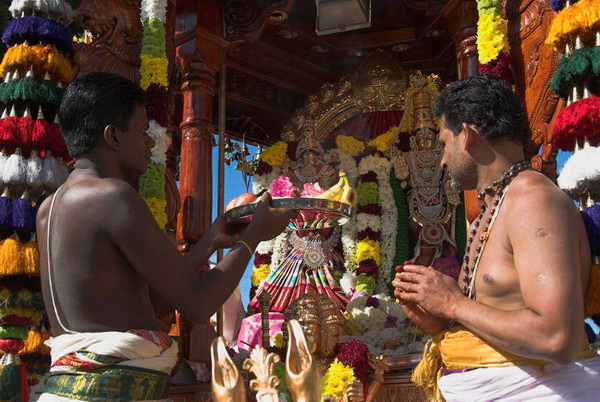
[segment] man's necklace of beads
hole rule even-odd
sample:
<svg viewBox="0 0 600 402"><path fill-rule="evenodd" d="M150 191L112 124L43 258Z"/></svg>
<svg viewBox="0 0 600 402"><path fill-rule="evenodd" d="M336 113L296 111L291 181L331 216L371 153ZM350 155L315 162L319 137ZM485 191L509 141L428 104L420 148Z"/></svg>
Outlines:
<svg viewBox="0 0 600 402"><path fill-rule="evenodd" d="M512 166L497 180L490 186L485 187L477 196L478 200L483 201L486 195L493 196L492 207L484 226L478 239L478 244L475 249L475 254L472 261L470 259L470 252L474 242L475 236L485 214L487 209L486 203L482 203L479 214L473 223L473 226L469 233L463 261L463 285L461 289L464 295L474 300L475 296L474 288L475 282L475 276L478 264L485 245L488 239L492 224L499 211L500 205L506 189L512 180L521 172L529 168L531 164L527 161L522 161Z"/></svg>

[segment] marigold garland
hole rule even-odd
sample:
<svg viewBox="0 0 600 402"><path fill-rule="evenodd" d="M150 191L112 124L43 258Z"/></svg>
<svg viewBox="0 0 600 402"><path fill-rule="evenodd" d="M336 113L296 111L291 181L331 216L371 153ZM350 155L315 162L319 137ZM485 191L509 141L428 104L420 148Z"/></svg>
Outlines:
<svg viewBox="0 0 600 402"><path fill-rule="evenodd" d="M482 65L494 59L499 55L501 51L508 53L509 49L507 27L505 22L501 17L494 15L484 15L479 17L478 24L478 34L477 43L479 55L479 60Z"/></svg>
<svg viewBox="0 0 600 402"><path fill-rule="evenodd" d="M8 49L0 65L0 74L3 78L7 72L13 73L17 68L23 77L32 66L35 76L42 79L47 71L55 81L59 81L66 86L72 79L73 72L70 64L56 49L53 45L35 45L31 46L23 45L14 46Z"/></svg>
<svg viewBox="0 0 600 402"><path fill-rule="evenodd" d="M168 59L164 58L161 58L146 54L141 54L141 65L140 70L141 80L140 85L144 90L148 88L150 84L155 83L164 86L168 85L167 79L168 63Z"/></svg>
<svg viewBox="0 0 600 402"><path fill-rule="evenodd" d="M363 142L351 136L339 135L336 138L336 144L339 149L353 156L358 154L365 150L365 146Z"/></svg>
<svg viewBox="0 0 600 402"><path fill-rule="evenodd" d="M252 270L251 276L251 280L252 286L258 286L269 276L270 272L270 265L266 264L262 264L257 266Z"/></svg>
<svg viewBox="0 0 600 402"><path fill-rule="evenodd" d="M564 53L565 48L568 43L573 43L577 36L584 38L592 37L600 28L600 3L596 0L582 0L560 11L553 20L545 43L552 46L559 52Z"/></svg>
<svg viewBox="0 0 600 402"><path fill-rule="evenodd" d="M347 387L358 379L354 376L354 370L351 368L346 366L336 358L327 371L321 380L322 386L321 396L330 396L338 399L342 398Z"/></svg>
<svg viewBox="0 0 600 402"><path fill-rule="evenodd" d="M162 230L166 226L168 219L165 212L166 208L166 200L155 198L144 198L144 200L148 206L158 225Z"/></svg>
<svg viewBox="0 0 600 402"><path fill-rule="evenodd" d="M261 153L259 160L267 164L271 167L280 167L283 163L287 155L288 144L282 141L278 141L270 147Z"/></svg>
<svg viewBox="0 0 600 402"><path fill-rule="evenodd" d="M399 128L400 127L396 126L391 128L386 132L369 141L368 145L374 147L379 151L383 153L387 151L390 144Z"/></svg>

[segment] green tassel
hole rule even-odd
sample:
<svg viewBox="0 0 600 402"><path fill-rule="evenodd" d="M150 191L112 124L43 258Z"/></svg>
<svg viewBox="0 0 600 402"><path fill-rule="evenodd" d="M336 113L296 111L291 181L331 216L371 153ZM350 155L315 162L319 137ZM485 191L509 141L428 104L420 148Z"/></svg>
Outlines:
<svg viewBox="0 0 600 402"><path fill-rule="evenodd" d="M18 401L20 397L21 379L19 371L19 363L18 356L9 354L1 356L0 361L0 400L5 401Z"/></svg>
<svg viewBox="0 0 600 402"><path fill-rule="evenodd" d="M583 80L594 80L600 76L600 47L591 48L587 47L574 50L570 56L563 56L559 65L552 77L550 87L557 95L566 100L570 94L573 85Z"/></svg>
<svg viewBox="0 0 600 402"><path fill-rule="evenodd" d="M60 88L50 80L45 80L41 83L32 77L24 77L19 79L6 82L0 84L0 103L7 103L17 101L24 101L37 104L46 105L50 105L56 107L60 106L60 104L64 90Z"/></svg>

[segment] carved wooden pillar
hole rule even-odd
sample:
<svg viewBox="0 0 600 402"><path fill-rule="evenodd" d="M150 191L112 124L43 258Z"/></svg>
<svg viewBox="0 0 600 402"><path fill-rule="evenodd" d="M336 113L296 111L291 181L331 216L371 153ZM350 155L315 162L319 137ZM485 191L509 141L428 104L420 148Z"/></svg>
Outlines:
<svg viewBox="0 0 600 402"><path fill-rule="evenodd" d="M175 25L176 57L182 76L183 117L181 123L180 193L181 203L177 226L177 238L181 252L185 251L189 246L197 241L210 227L212 216L212 103L215 90L215 79L222 53L227 43L221 36L222 26L221 10L218 0L181 1L175 2L176 18ZM210 363L209 346L216 333L208 323L201 325L192 325L181 319L180 331L184 345L183 355L187 360ZM199 268L200 275L208 270L208 265Z"/></svg>
<svg viewBox="0 0 600 402"><path fill-rule="evenodd" d="M442 12L444 16L448 19L448 30L456 45L457 60L459 79L468 77L477 74L479 68L477 47L476 43L477 23L478 18L477 5L475 0L452 0L447 3ZM480 207L477 198L477 192L474 190L464 192L465 207L467 220L470 222L474 220L479 212Z"/></svg>

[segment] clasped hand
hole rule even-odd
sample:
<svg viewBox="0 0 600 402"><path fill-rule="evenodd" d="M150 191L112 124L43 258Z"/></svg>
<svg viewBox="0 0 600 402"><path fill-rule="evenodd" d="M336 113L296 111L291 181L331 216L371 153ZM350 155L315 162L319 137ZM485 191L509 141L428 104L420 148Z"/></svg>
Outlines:
<svg viewBox="0 0 600 402"><path fill-rule="evenodd" d="M426 312L431 315L448 319L453 319L452 309L463 296L462 295L456 281L452 278L429 267L414 265L406 265L400 268L401 272L396 273L395 279L392 283L395 288L394 294L401 302L411 304L416 304Z"/></svg>

